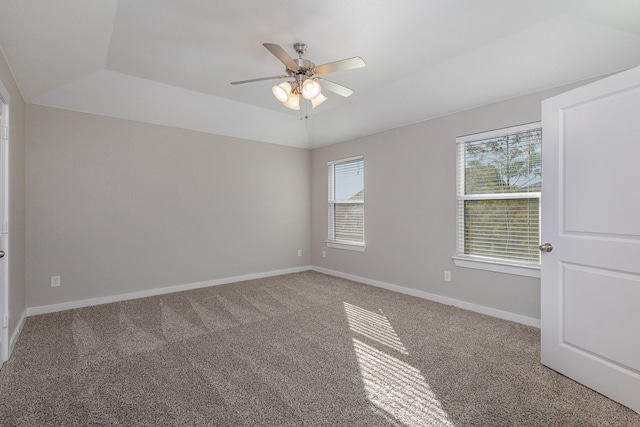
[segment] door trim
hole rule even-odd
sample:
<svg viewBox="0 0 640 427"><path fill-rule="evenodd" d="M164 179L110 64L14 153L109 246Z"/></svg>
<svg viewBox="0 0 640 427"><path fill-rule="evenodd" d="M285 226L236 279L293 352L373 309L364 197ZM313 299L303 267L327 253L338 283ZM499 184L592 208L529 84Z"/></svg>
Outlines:
<svg viewBox="0 0 640 427"><path fill-rule="evenodd" d="M0 321L1 331L0 354L0 367L9 357L9 322L10 318L9 301L9 270L10 264L9 235L9 142L11 133L10 130L10 95L4 84L0 80L0 107L2 110L2 120L3 126L7 128L7 138L4 138L5 135L0 135L0 160L2 163L2 174L0 174L0 194L2 198L0 202L0 232L2 236L0 240L0 250L5 251L5 256L2 261L4 265L0 279L0 291L2 295L2 304L0 304Z"/></svg>

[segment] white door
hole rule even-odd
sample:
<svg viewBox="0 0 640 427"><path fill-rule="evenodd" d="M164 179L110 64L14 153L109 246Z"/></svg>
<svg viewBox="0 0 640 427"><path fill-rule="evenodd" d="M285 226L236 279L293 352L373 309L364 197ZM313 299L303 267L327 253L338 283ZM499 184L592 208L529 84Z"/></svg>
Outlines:
<svg viewBox="0 0 640 427"><path fill-rule="evenodd" d="M541 295L541 347L543 364L635 410L640 413L640 66L543 101L542 106L543 140L542 242L552 244L552 252L542 252Z"/></svg>

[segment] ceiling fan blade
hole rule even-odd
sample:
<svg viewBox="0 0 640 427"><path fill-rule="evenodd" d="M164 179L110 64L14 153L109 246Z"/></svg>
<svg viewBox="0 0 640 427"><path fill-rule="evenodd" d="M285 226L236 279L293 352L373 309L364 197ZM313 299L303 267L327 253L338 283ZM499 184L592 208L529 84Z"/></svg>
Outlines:
<svg viewBox="0 0 640 427"><path fill-rule="evenodd" d="M338 71L341 71L364 67L367 65L361 57L354 57L316 66L314 69L314 74L325 74Z"/></svg>
<svg viewBox="0 0 640 427"><path fill-rule="evenodd" d="M290 70L294 71L298 71L299 67L280 45L275 44L271 43L265 43L262 45L266 48L275 56Z"/></svg>
<svg viewBox="0 0 640 427"><path fill-rule="evenodd" d="M280 76L275 76L259 78L246 80L231 82L232 85L235 85L249 83L267 80L278 79L283 79L288 77L290 76L284 75L278 75Z"/></svg>
<svg viewBox="0 0 640 427"><path fill-rule="evenodd" d="M322 88L326 89L344 97L347 97L353 94L353 90L346 87L325 79L320 78Z"/></svg>

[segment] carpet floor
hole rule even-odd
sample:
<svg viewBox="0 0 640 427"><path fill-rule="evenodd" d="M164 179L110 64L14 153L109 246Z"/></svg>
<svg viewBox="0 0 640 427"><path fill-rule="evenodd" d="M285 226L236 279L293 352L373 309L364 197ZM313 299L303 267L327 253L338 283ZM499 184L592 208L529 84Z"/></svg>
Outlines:
<svg viewBox="0 0 640 427"><path fill-rule="evenodd" d="M29 317L11 357L0 373L0 426L79 426L102 425L127 426L392 426L640 426L639 414L541 365L538 329L314 272L305 272Z"/></svg>

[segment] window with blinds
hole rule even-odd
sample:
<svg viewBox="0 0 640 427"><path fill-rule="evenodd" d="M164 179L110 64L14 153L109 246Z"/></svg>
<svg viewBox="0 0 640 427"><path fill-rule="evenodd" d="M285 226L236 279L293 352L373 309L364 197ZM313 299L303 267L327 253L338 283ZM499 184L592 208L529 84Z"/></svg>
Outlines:
<svg viewBox="0 0 640 427"><path fill-rule="evenodd" d="M542 132L539 122L480 134L457 138L457 192L458 256L485 258L489 260L502 260L512 263L532 265L540 263L540 253L538 248L540 236L541 156Z"/></svg>
<svg viewBox="0 0 640 427"><path fill-rule="evenodd" d="M363 156L328 162L328 239L327 243L333 243L360 246L364 246L364 161Z"/></svg>

